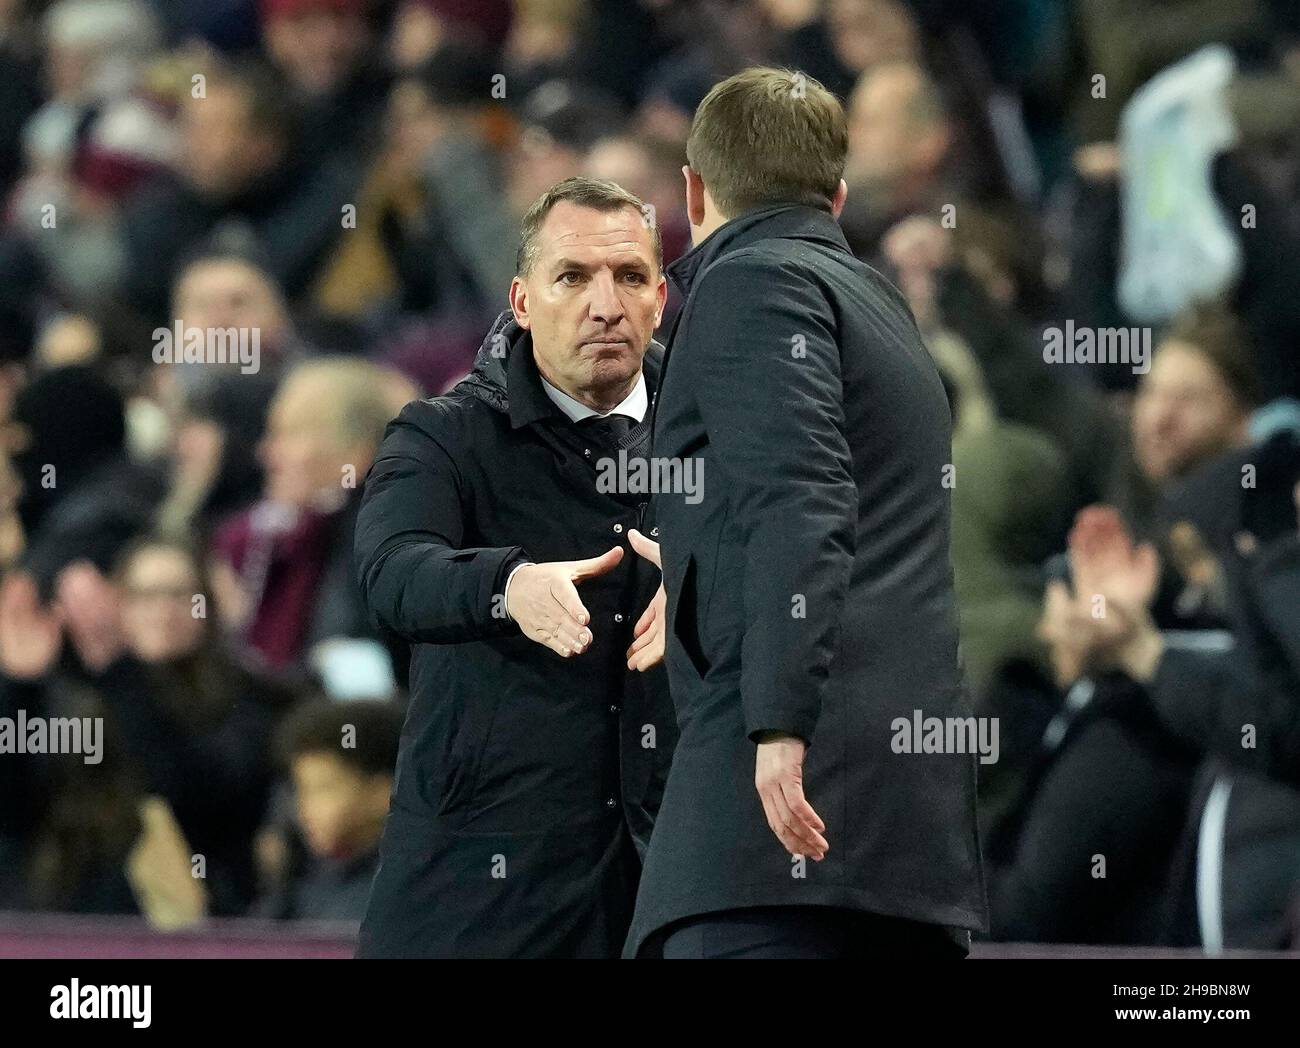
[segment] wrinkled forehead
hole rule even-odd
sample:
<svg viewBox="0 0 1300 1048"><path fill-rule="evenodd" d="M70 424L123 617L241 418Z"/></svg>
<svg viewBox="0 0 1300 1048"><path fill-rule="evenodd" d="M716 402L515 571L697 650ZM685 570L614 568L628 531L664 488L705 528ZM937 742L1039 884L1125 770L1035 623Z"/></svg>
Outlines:
<svg viewBox="0 0 1300 1048"><path fill-rule="evenodd" d="M539 263L544 267L562 258L593 264L625 262L637 257L654 269L655 259L652 230L640 211L630 206L604 212L562 201L552 209L539 229L537 237Z"/></svg>

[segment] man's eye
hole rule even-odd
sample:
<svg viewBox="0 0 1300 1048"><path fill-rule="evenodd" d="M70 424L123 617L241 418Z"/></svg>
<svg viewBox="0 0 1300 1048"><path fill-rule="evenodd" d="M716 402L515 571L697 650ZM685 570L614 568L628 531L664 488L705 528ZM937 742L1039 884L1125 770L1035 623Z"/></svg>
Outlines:
<svg viewBox="0 0 1300 1048"><path fill-rule="evenodd" d="M575 271L566 271L560 275L559 280L562 284L569 286L573 286L580 281L582 275Z"/></svg>
<svg viewBox="0 0 1300 1048"><path fill-rule="evenodd" d="M646 281L644 274L637 272L630 272L625 275L625 279L637 284L644 284Z"/></svg>

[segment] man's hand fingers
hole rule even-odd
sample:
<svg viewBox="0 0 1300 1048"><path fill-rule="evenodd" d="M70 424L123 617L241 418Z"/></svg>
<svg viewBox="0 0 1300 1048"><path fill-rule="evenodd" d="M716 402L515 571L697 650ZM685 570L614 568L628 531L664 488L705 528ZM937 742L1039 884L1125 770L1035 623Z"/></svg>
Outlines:
<svg viewBox="0 0 1300 1048"><path fill-rule="evenodd" d="M643 672L660 663L664 658L666 641L665 633L666 597L662 584L634 627L634 641L628 652L629 668Z"/></svg>
<svg viewBox="0 0 1300 1048"><path fill-rule="evenodd" d="M628 533L629 540L633 548L638 554L658 567L661 567L660 544L648 538L635 529L631 529Z"/></svg>
<svg viewBox="0 0 1300 1048"><path fill-rule="evenodd" d="M800 782L796 781L786 780L780 783L784 798L793 815L814 832L820 834L825 831L825 825L807 800Z"/></svg>
<svg viewBox="0 0 1300 1048"><path fill-rule="evenodd" d="M778 812L768 792L764 790L759 790L760 801L763 807L769 828L782 844L786 845L783 835L785 831Z"/></svg>
<svg viewBox="0 0 1300 1048"><path fill-rule="evenodd" d="M588 649L593 639L591 629L578 622L553 594L543 595L527 604L521 611L520 617L527 623L525 634L531 640L550 648L558 654L565 657L581 653ZM576 604L581 610L581 602Z"/></svg>
<svg viewBox="0 0 1300 1048"><path fill-rule="evenodd" d="M567 658L581 654L586 651L589 646L590 640L584 641L580 638L584 635L590 639L590 632L584 631L580 632L561 624L550 632L541 631L535 639L542 643L562 657Z"/></svg>
<svg viewBox="0 0 1300 1048"><path fill-rule="evenodd" d="M823 856L827 846L823 838L793 814L788 803L783 786L778 783L772 783L765 791L776 814L781 830L778 836L791 855L803 855L819 859Z"/></svg>
<svg viewBox="0 0 1300 1048"><path fill-rule="evenodd" d="M559 646L555 649L565 656L580 654L587 650L591 642L592 634L590 628L580 625L558 601L552 606L543 626L549 633L549 638Z"/></svg>
<svg viewBox="0 0 1300 1048"><path fill-rule="evenodd" d="M643 634L635 640L627 650L627 655L630 658L640 651L644 649L653 642L654 638L652 634Z"/></svg>
<svg viewBox="0 0 1300 1048"><path fill-rule="evenodd" d="M637 640L628 651L628 669L643 671L653 667L662 661L664 653L664 646L662 634L657 631L650 631Z"/></svg>
<svg viewBox="0 0 1300 1048"><path fill-rule="evenodd" d="M582 602L575 587L572 582L561 579L552 584L550 592L556 603L557 607L553 610L557 617L566 616L578 626L586 626L590 621L590 616Z"/></svg>
<svg viewBox="0 0 1300 1048"><path fill-rule="evenodd" d="M801 815L796 812L792 800L811 811L803 800L802 790L797 784L782 782L777 784L774 789L774 799L777 807L784 817L786 826L795 843L795 848L792 854L802 854L818 860L824 857L828 845L823 836ZM813 818L819 820L813 812Z"/></svg>
<svg viewBox="0 0 1300 1048"><path fill-rule="evenodd" d="M635 624L634 629L634 636L641 637L650 628L654 621L656 616L656 604L653 600L646 608Z"/></svg>
<svg viewBox="0 0 1300 1048"><path fill-rule="evenodd" d="M571 622L567 621L560 624L556 639L573 655L581 654L587 650L590 645L592 635L589 629L577 626Z"/></svg>
<svg viewBox="0 0 1300 1048"><path fill-rule="evenodd" d="M828 848L828 844L823 835L826 828L824 821L820 818L806 798L801 785L796 782L782 782L782 788L784 797L793 817L803 829L802 835L813 841L825 852Z"/></svg>
<svg viewBox="0 0 1300 1048"><path fill-rule="evenodd" d="M599 557L570 562L570 579L576 583L586 579L604 574L611 570L619 564L623 556L623 547L615 546Z"/></svg>

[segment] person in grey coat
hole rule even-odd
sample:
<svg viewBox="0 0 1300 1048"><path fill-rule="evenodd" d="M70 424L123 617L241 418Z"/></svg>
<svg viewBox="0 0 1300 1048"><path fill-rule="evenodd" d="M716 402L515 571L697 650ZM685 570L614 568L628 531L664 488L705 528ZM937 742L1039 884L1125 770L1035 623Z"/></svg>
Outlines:
<svg viewBox="0 0 1300 1048"><path fill-rule="evenodd" d="M716 85L697 110L687 148L687 203L696 247L668 270L685 301L668 343L652 435L655 461L695 461L703 492L662 491L653 502L661 550L637 535L638 552L662 559L667 605L667 668L681 733L645 867L625 957L662 950L667 957L839 957L906 952L961 956L987 917L975 809L976 761L996 759L995 725L977 722L961 678L949 538L951 415L942 383L900 292L851 254L836 220L844 201L845 117L837 99L803 74L757 68Z"/></svg>

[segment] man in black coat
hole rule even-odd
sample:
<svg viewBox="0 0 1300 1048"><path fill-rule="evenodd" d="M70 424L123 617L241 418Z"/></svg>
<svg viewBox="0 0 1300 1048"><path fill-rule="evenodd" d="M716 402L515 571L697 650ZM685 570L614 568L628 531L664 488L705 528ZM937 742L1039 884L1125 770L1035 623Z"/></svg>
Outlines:
<svg viewBox="0 0 1300 1048"><path fill-rule="evenodd" d="M989 723L977 724L961 681L949 541L950 413L940 379L899 291L850 253L836 220L844 199L845 117L835 98L802 74L752 69L717 85L699 106L688 143L687 202L696 247L670 269L686 300L668 346L654 424L655 460L696 459L703 478L702 499L660 493L655 500L667 597L667 669L681 733L646 863L625 955L662 941L665 956L854 956L908 952L960 955L986 919L975 810L976 757L996 759Z"/></svg>
<svg viewBox="0 0 1300 1048"><path fill-rule="evenodd" d="M630 531L645 525L648 493L609 472L623 451L643 455L649 439L649 392L657 383L661 350L650 341L667 295L657 234L639 200L611 183L572 178L547 191L525 218L511 304L484 341L472 374L446 396L410 403L391 425L368 477L355 535L361 586L377 620L412 643L411 694L379 867L361 934L360 956L617 956L629 926L640 867L677 732L662 667L650 670L662 640L658 571L624 549Z"/></svg>

